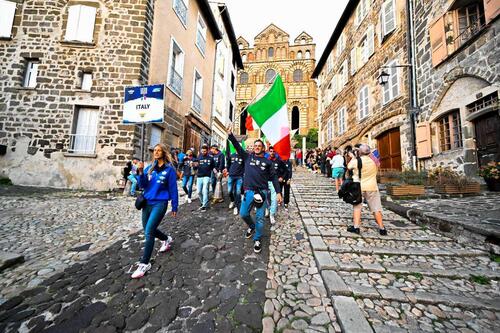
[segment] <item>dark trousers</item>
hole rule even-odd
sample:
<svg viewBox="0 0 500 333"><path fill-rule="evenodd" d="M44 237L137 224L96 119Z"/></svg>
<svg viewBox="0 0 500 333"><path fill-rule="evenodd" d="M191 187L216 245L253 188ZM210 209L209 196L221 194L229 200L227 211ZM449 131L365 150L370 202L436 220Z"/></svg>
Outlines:
<svg viewBox="0 0 500 333"><path fill-rule="evenodd" d="M283 182L281 187L283 195L283 200L285 205L289 204L290 198L290 185L285 182Z"/></svg>

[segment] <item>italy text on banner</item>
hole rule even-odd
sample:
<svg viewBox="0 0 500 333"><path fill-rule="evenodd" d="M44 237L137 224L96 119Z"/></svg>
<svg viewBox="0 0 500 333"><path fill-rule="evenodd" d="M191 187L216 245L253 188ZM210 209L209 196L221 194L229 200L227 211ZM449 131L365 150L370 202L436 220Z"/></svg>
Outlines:
<svg viewBox="0 0 500 333"><path fill-rule="evenodd" d="M290 138L290 130L288 118L288 112L286 102L286 92L281 78L278 74L272 86L264 96L246 108L248 112L260 128L268 140L282 159L286 160L290 158L291 147Z"/></svg>

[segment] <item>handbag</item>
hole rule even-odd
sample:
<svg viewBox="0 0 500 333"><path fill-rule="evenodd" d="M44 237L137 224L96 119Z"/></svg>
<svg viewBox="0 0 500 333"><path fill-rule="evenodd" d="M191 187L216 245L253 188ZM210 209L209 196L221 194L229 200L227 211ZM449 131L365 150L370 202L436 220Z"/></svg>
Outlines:
<svg viewBox="0 0 500 333"><path fill-rule="evenodd" d="M360 182L354 182L352 178L349 178L344 181L338 193L339 198L340 198L345 202L354 205L360 204L362 201L362 196ZM362 163L361 158L357 157L358 167L358 175L360 181L361 179L361 175Z"/></svg>
<svg viewBox="0 0 500 333"><path fill-rule="evenodd" d="M136 209L141 210L145 207L147 203L147 199L145 198L143 194L139 194L136 199L135 204Z"/></svg>

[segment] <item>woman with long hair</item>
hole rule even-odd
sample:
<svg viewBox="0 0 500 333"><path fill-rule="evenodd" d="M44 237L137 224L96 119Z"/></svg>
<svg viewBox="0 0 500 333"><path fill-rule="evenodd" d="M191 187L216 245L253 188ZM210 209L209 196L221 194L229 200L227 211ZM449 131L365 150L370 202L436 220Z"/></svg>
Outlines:
<svg viewBox="0 0 500 333"><path fill-rule="evenodd" d="M154 146L153 155L153 161L144 171L144 165L141 161L138 168L139 182L144 190L144 197L147 202L142 211L142 220L145 236L145 243L143 255L137 268L132 275L132 278L142 278L151 267L150 261L156 237L161 240L161 245L159 252L165 252L169 250L173 241L171 237L164 234L158 228L167 211L169 201L172 201L172 216L176 218L178 207L177 175L175 169L172 165L172 160L167 147L163 144L158 144Z"/></svg>

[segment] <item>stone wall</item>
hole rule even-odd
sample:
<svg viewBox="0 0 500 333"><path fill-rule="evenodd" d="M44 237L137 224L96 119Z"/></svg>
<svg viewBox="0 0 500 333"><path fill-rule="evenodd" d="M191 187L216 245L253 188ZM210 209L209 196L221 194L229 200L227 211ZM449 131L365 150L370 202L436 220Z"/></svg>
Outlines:
<svg viewBox="0 0 500 333"><path fill-rule="evenodd" d="M123 167L137 150L136 138L139 132L134 125L121 125L124 87L147 82L152 25L152 0L84 1L18 1L12 39L0 40L0 144L7 145L7 154L0 157L0 174L11 178L17 184L106 190L116 187ZM85 157L69 154L70 136L76 123L75 114L79 107L92 107L99 110L98 136L95 155ZM68 9L68 5L79 3L98 7L95 26L93 43L76 43L64 41ZM22 88L26 61L30 58L37 58L40 62L36 89ZM81 77L84 71L93 73L93 86L91 92L80 91Z"/></svg>

